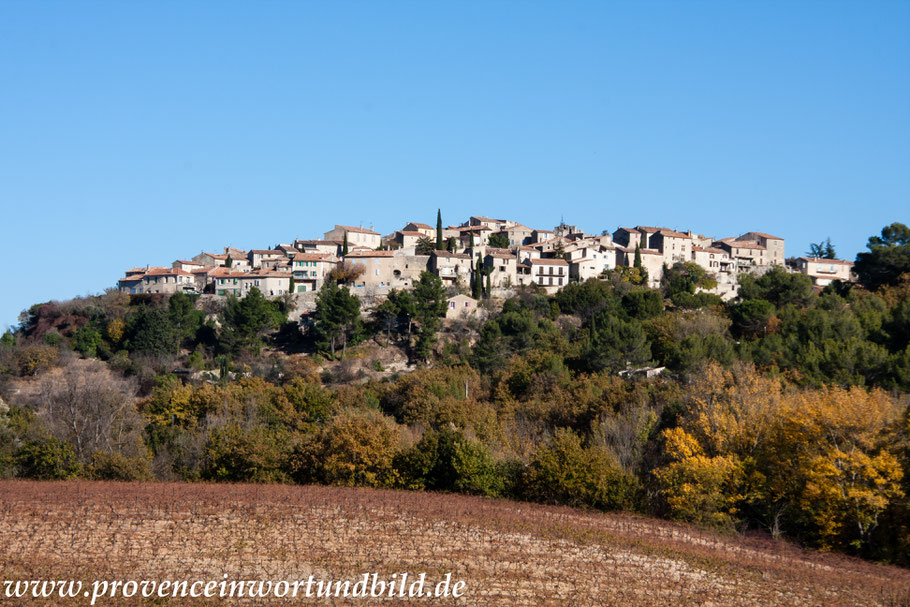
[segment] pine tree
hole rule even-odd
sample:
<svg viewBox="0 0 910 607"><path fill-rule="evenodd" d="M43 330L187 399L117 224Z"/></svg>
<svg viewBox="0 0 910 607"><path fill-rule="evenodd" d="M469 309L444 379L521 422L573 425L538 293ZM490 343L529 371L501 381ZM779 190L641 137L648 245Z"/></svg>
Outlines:
<svg viewBox="0 0 910 607"><path fill-rule="evenodd" d="M436 339L436 334L440 326L439 318L445 315L446 309L445 289L439 277L429 272L423 271L419 281L415 286L413 296L416 303L416 310L417 318L420 324L417 342L415 348L417 355L424 359L428 358Z"/></svg>
<svg viewBox="0 0 910 607"><path fill-rule="evenodd" d="M360 300L345 288L341 288L333 281L326 281L316 299L315 328L317 343L320 348L328 347L334 359L336 346L340 340L342 347L342 358L346 351L346 346L349 340L356 340L360 335L361 331L360 310Z"/></svg>
<svg viewBox="0 0 910 607"><path fill-rule="evenodd" d="M232 258L229 253L225 261L225 267L229 268L232 267L233 262Z"/></svg>
<svg viewBox="0 0 910 607"><path fill-rule="evenodd" d="M441 214L441 210L439 208L437 214L436 237L436 250L444 250L443 233Z"/></svg>
<svg viewBox="0 0 910 607"><path fill-rule="evenodd" d="M453 253L456 252L457 246L456 240L454 237L450 237L447 241L446 246L446 250Z"/></svg>

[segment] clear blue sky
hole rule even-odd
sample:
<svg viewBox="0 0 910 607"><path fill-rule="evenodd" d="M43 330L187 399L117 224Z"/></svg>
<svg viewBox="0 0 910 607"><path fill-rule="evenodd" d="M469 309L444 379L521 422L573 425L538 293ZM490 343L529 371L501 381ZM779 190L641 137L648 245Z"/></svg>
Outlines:
<svg viewBox="0 0 910 607"><path fill-rule="evenodd" d="M62 2L7 0L0 3L0 202L5 279L0 290L0 329L32 303L102 291L133 265L161 265L227 244L248 249L318 235L336 223L373 225L385 234L411 220L433 223L438 206L446 223L458 223L473 213L510 217L532 226L551 228L562 217L592 232L629 224L660 225L723 237L756 229L786 237L788 254L803 254L809 243L830 236L842 257L853 258L870 235L893 221L910 222L910 2L704 2L289 2Z"/></svg>

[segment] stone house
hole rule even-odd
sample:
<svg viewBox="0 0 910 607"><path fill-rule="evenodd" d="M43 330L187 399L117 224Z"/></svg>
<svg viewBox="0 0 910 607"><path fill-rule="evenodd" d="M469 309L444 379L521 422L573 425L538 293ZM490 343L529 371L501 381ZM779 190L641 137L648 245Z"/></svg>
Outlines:
<svg viewBox="0 0 910 607"><path fill-rule="evenodd" d="M347 235L349 249L358 246L362 246L371 249L377 249L381 244L381 235L373 230L360 227L345 226L336 224L332 230L324 233L324 240L344 241L345 234Z"/></svg>
<svg viewBox="0 0 910 607"><path fill-rule="evenodd" d="M799 257L796 261L796 269L801 273L806 274L812 278L814 284L818 286L825 286L837 280L845 282L854 282L856 278L853 272L853 262L843 260L803 257Z"/></svg>
<svg viewBox="0 0 910 607"><path fill-rule="evenodd" d="M765 248L766 254L767 264L776 265L785 265L785 244L784 239L761 232L747 232L737 238L737 241L743 241L755 243Z"/></svg>
<svg viewBox="0 0 910 607"><path fill-rule="evenodd" d="M545 289L547 293L554 293L567 284L569 280L569 263L564 259L542 258L540 259L528 259L527 263L530 269L530 278L532 282Z"/></svg>
<svg viewBox="0 0 910 607"><path fill-rule="evenodd" d="M446 310L446 319L451 320L468 318L477 315L480 310L478 306L479 302L475 299L466 295L460 294L447 299Z"/></svg>
<svg viewBox="0 0 910 607"><path fill-rule="evenodd" d="M363 266L363 273L355 279L352 285L356 288L368 287L412 288L415 282L419 281L420 274L428 269L430 256L424 255L409 255L391 251L352 251L344 258L344 262Z"/></svg>
<svg viewBox="0 0 910 607"><path fill-rule="evenodd" d="M460 284L466 288L470 285L472 269L472 258L470 254L460 253L452 253L445 251L439 251L433 253L430 257L430 271L436 274L442 281L445 286L450 287L454 287Z"/></svg>

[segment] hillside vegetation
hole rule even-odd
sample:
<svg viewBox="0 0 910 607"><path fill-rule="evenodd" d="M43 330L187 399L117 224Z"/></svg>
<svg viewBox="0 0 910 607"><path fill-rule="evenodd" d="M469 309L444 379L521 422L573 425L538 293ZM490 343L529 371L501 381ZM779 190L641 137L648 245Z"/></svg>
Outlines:
<svg viewBox="0 0 910 607"><path fill-rule="evenodd" d="M565 288L553 296L527 289L505 302L488 302L485 317L467 321L443 321L445 292L438 278L426 272L413 292L395 292L365 315L344 285L330 284L320 293L317 312L299 324L287 322L291 299L268 300L255 290L243 299L106 295L33 306L18 330L0 339L0 474L24 478L218 481L372 487L462 493L610 511L636 512L695 524L724 533L755 532L892 563L910 566L910 344L910 230L888 227L859 265L870 286L835 284L819 292L805 276L776 269L760 277L744 275L738 300L725 304L697 290L704 277L686 263L668 269L661 290L648 290L621 272ZM635 370L658 365L667 370L649 379Z"/></svg>

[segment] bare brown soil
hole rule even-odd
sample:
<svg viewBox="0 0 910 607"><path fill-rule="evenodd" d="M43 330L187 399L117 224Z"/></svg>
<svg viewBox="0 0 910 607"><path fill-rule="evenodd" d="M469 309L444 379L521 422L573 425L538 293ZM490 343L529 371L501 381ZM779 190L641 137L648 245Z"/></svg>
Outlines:
<svg viewBox="0 0 910 607"><path fill-rule="evenodd" d="M204 579L301 579L311 575L354 579L366 572L385 574L426 572L431 581L448 572L467 583L462 599L369 599L271 600L275 604L569 606L881 606L910 605L910 571L831 554L813 552L761 537L720 536L686 526L637 516L608 514L451 495L316 487L135 483L2 481L0 491L0 581L11 579ZM228 602L214 599L107 599L98 605L210 605ZM87 600L8 599L0 597L0 604L88 604Z"/></svg>

